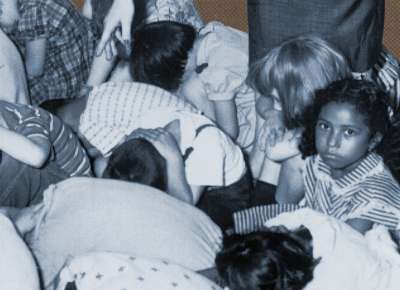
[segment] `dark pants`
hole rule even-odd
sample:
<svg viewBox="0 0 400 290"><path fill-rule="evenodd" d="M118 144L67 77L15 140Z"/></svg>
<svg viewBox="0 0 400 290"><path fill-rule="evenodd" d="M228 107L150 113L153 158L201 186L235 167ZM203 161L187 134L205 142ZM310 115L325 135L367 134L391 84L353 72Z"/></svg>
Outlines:
<svg viewBox="0 0 400 290"><path fill-rule="evenodd" d="M53 163L49 164L40 169L35 168L18 161L3 152L0 165L0 206L6 206L22 208L34 204L39 203L42 199L44 190L50 185L58 182L69 177Z"/></svg>
<svg viewBox="0 0 400 290"><path fill-rule="evenodd" d="M201 209L208 215L210 216L212 220L224 230L233 226L233 213L238 210L244 209L250 206L250 204L252 193L252 179L248 170L247 173L238 181L228 186L224 187L212 188L205 191L197 205Z"/></svg>
<svg viewBox="0 0 400 290"><path fill-rule="evenodd" d="M263 56L283 41L304 34L317 34L338 47L350 62L353 71L364 72L373 66L377 61L381 49L384 24L384 0L265 0L247 0L248 5L249 41L250 63Z"/></svg>

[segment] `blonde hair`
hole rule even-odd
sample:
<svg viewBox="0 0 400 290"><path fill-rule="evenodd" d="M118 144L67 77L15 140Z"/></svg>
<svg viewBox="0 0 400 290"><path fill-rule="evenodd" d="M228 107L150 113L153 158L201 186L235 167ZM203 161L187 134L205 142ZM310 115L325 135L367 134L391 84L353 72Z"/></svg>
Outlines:
<svg viewBox="0 0 400 290"><path fill-rule="evenodd" d="M344 56L339 51L326 41L315 35L297 37L286 41L279 46L274 48L264 57L257 61L251 66L247 80L248 84L263 95L268 97L275 88L281 101L284 118L286 126L290 129L301 126L302 115L306 106L312 103L315 91L325 87L332 82L344 78L349 77L351 73L348 63Z"/></svg>

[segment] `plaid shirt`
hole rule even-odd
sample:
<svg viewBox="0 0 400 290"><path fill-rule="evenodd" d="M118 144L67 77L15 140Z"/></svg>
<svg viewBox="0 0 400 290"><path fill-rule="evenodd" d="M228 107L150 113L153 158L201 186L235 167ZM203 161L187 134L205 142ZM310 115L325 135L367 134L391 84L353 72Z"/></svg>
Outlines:
<svg viewBox="0 0 400 290"><path fill-rule="evenodd" d="M39 104L47 100L72 98L76 97L82 84L87 80L95 48L97 36L97 30L91 22L80 14L68 0L24 0L20 6L20 18L17 26L10 36L13 38L23 52L25 42L41 38L46 38L47 42L43 75L29 79L29 88L33 104Z"/></svg>

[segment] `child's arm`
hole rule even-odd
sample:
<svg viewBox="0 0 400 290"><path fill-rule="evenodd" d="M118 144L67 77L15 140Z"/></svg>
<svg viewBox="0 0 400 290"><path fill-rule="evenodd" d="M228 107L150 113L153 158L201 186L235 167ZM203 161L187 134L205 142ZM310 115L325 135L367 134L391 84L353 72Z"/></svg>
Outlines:
<svg viewBox="0 0 400 290"><path fill-rule="evenodd" d="M26 47L25 56L25 60L26 72L29 80L30 79L43 75L46 52L47 41L45 37L32 40L25 42L25 49Z"/></svg>
<svg viewBox="0 0 400 290"><path fill-rule="evenodd" d="M145 138L151 142L165 159L167 166L167 192L178 199L190 204L194 203L193 197L195 192L193 192L187 181L183 159L179 148L174 137L168 131L163 128L157 128L155 129L139 129L135 131L133 136ZM203 188L199 187L198 188L194 187L194 190L198 191L198 190L202 191Z"/></svg>
<svg viewBox="0 0 400 290"><path fill-rule="evenodd" d="M278 203L283 204L287 203L296 204L301 201L304 196L304 188L303 173L304 161L299 154L283 162L280 172L278 186L275 194L275 198Z"/></svg>
<svg viewBox="0 0 400 290"><path fill-rule="evenodd" d="M221 129L234 140L238 137L239 131L239 127L237 117L237 110L236 105L233 98L232 100L220 101L213 101L217 125Z"/></svg>
<svg viewBox="0 0 400 290"><path fill-rule="evenodd" d="M40 137L36 137L28 138L20 134L0 126L0 150L3 151L15 159L19 161L27 164L34 167L39 168L46 162L50 153L50 145L49 141L45 139Z"/></svg>
<svg viewBox="0 0 400 290"><path fill-rule="evenodd" d="M363 219L358 218L355 218L353 219L348 220L345 222L349 225L354 229L359 232L363 234L365 234L365 232L372 228L373 224L371 221Z"/></svg>
<svg viewBox="0 0 400 290"><path fill-rule="evenodd" d="M107 56L104 52L98 56L94 57L92 62L90 71L88 79L86 83L89 87L97 86L106 81L114 67L116 62L116 53L115 53L111 56Z"/></svg>

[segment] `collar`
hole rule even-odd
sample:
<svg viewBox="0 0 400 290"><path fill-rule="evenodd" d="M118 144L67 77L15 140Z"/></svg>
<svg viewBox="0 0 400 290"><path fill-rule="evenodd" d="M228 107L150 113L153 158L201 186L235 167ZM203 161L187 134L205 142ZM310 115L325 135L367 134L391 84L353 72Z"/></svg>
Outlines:
<svg viewBox="0 0 400 290"><path fill-rule="evenodd" d="M356 168L348 173L342 177L338 179L333 179L331 176L331 170L329 166L323 161L319 155L317 155L316 162L318 169L319 177L325 179L329 179L329 181L335 184L340 188L344 188L358 184L362 180L366 177L383 171L384 169L382 157L375 153L369 153L360 163Z"/></svg>

